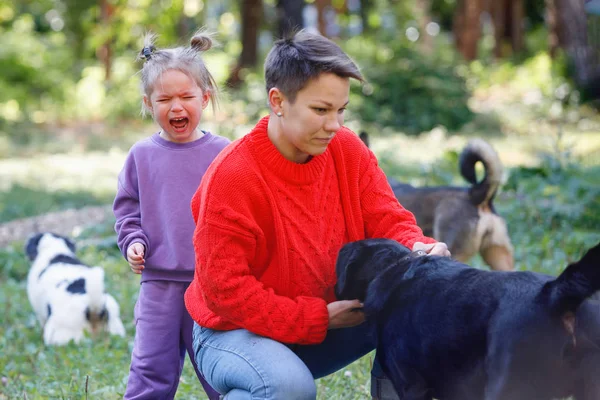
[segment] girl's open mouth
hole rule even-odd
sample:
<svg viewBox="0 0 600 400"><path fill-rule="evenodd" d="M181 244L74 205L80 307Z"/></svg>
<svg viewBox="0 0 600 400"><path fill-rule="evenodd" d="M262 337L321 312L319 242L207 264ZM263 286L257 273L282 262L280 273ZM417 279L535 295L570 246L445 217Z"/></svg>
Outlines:
<svg viewBox="0 0 600 400"><path fill-rule="evenodd" d="M176 131L180 132L185 131L189 122L188 118L184 117L180 117L182 118L174 118L169 120L169 121L171 125Z"/></svg>

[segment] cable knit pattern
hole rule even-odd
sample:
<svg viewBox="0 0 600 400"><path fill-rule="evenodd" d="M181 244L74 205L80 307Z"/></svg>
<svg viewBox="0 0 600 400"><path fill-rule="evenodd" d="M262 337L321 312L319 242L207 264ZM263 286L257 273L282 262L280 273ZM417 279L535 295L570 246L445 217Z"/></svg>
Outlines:
<svg viewBox="0 0 600 400"><path fill-rule="evenodd" d="M345 128L340 129L326 151L304 164L293 163L282 156L267 136L268 117L264 117L253 131L224 150L210 166L190 204L197 224L194 236L196 259L195 278L185 294L186 305L193 319L203 326L221 330L243 328L285 343L316 344L325 339L328 323L327 303L334 301L335 261L339 250L346 242L372 237L385 237L394 239L411 248L415 240L430 243L435 241L422 235L412 214L400 206L374 156L351 131Z"/></svg>

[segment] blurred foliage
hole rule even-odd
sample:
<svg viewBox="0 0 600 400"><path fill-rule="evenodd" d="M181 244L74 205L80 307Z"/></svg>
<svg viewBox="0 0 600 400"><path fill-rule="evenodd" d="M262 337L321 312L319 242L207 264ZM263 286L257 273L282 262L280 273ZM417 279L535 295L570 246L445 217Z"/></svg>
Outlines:
<svg viewBox="0 0 600 400"><path fill-rule="evenodd" d="M102 121L117 125L124 120L138 119L140 107L139 79L136 73L140 66L135 61L144 32L150 30L160 34L158 46L182 45L197 27L204 25L217 32L221 48L206 54L207 60L219 60L209 65L221 87L241 50L239 1L169 0L0 0L0 66L4 72L0 78L0 151L5 144L2 137L23 126L66 125L78 122ZM422 52L420 39L413 43L406 32L418 26L414 2L391 2L383 0L362 1L365 7L364 22L358 12L345 9L344 2L332 2L338 12L336 20L340 42L360 64L370 84L362 91L354 89L355 116L367 123L389 126L413 134L441 125L453 131L474 117L467 105L471 87L464 84L475 68L461 68L449 34L449 25L456 2L452 0L434 0L431 4L432 19L441 23L442 30L434 39L436 46L431 56ZM225 97L234 101L215 114L215 123L225 123L224 131L233 134L239 126L264 114L263 103L252 105L262 81L261 65L247 72L246 86L239 91L227 93ZM535 51L546 46L546 32L540 28L543 0L526 1L528 50ZM275 0L265 0L264 5L265 16L259 35L259 59L263 58L274 38ZM110 80L106 79L106 67L103 62L106 44L110 45ZM510 60L499 64L499 69L514 67ZM363 21L368 33L358 37ZM488 34L483 47L491 48ZM239 101L243 101L247 109L239 110ZM503 74L499 70L490 83Z"/></svg>
<svg viewBox="0 0 600 400"><path fill-rule="evenodd" d="M459 74L458 64L453 59L453 51L441 43L431 55L420 53L415 46L406 41L398 40L382 43L377 38L360 36L349 39L344 45L347 50L356 60L364 72L368 84L353 91L352 105L360 119L365 122L375 122L381 126L389 126L410 134L416 134L430 130L439 124L450 130L456 130L473 118L474 114L468 107L469 92L465 83L465 77Z"/></svg>

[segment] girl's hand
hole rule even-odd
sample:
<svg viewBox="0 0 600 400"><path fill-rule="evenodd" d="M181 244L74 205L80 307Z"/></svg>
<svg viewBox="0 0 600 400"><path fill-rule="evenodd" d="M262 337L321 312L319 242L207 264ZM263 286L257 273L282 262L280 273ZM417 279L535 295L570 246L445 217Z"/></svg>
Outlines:
<svg viewBox="0 0 600 400"><path fill-rule="evenodd" d="M335 329L355 326L360 324L365 321L365 315L362 310L363 304L358 300L342 300L340 301L336 301L328 304L327 307L329 315L329 322L328 329Z"/></svg>
<svg viewBox="0 0 600 400"><path fill-rule="evenodd" d="M426 244L421 242L415 242L413 246L412 251L420 250L424 251L429 255L433 255L449 257L452 256L446 244L442 242L438 242L430 244Z"/></svg>
<svg viewBox="0 0 600 400"><path fill-rule="evenodd" d="M137 242L130 245L127 250L127 260L130 266L132 271L137 274L141 274L144 267L145 262L144 257L145 248L143 244Z"/></svg>

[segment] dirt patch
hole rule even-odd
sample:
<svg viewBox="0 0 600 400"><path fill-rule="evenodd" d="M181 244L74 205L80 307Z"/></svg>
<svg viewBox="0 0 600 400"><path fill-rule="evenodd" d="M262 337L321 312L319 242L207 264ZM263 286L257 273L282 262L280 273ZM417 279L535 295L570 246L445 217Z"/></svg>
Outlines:
<svg viewBox="0 0 600 400"><path fill-rule="evenodd" d="M53 232L62 235L72 237L76 232L88 227L101 223L106 222L109 218L113 218L112 205L106 205L104 206L93 206L50 213L32 217L11 221L0 225L0 247L5 247L16 241L24 241L31 235L40 232Z"/></svg>

